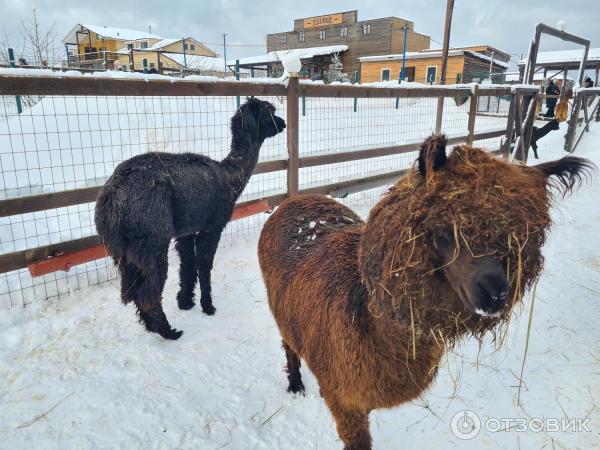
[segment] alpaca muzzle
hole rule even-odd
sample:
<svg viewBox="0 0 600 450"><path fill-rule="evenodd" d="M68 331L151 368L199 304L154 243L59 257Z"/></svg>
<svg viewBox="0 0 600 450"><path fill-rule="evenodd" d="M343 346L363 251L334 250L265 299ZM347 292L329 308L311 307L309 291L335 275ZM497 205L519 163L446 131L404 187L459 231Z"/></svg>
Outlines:
<svg viewBox="0 0 600 450"><path fill-rule="evenodd" d="M445 276L465 307L468 311L486 317L497 317L501 315L505 308L508 295L509 287L503 264L491 256L473 257L467 252L463 252L444 268Z"/></svg>

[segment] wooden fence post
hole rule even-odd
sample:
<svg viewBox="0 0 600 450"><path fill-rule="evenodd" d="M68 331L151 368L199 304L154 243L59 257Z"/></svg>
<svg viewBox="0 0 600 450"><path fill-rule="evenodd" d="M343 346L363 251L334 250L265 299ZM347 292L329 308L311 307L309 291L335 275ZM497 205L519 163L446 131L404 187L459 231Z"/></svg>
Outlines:
<svg viewBox="0 0 600 450"><path fill-rule="evenodd" d="M573 145L577 124L578 119L580 112L582 97L579 93L575 93L574 101L570 117L568 121L568 128L566 133L565 138L564 150L571 153L573 152Z"/></svg>
<svg viewBox="0 0 600 450"><path fill-rule="evenodd" d="M287 91L287 121L286 125L287 133L288 162L287 167L287 192L288 196L292 196L298 194L299 188L299 77L297 73L290 73L289 76Z"/></svg>
<svg viewBox="0 0 600 450"><path fill-rule="evenodd" d="M474 133L475 127L475 122L477 110L478 96L478 92L479 88L478 85L474 85L470 103L469 115L468 124L468 137L466 143L467 145L472 146L474 141L473 140Z"/></svg>
<svg viewBox="0 0 600 450"><path fill-rule="evenodd" d="M444 105L445 98L444 97L440 97L438 98L436 114L435 131L436 134L440 134L442 126L442 122Z"/></svg>
<svg viewBox="0 0 600 450"><path fill-rule="evenodd" d="M507 128L505 136L505 141L501 150L501 153L504 158L508 158L510 156L510 152L512 141L516 109L516 106L518 102L518 95L515 91L511 96L507 120Z"/></svg>

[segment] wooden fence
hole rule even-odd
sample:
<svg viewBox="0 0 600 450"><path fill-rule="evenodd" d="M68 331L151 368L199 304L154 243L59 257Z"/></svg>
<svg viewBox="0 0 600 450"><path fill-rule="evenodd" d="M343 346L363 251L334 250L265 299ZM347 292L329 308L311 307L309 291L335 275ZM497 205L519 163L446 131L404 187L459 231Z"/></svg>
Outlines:
<svg viewBox="0 0 600 450"><path fill-rule="evenodd" d="M503 144L493 151L507 158L514 148L516 158L526 162L539 88L533 86L512 88L505 86L477 86L413 87L400 85L392 87L378 87L351 85L323 85L299 82L298 78L290 77L287 83L209 81L124 79L84 77L76 78L1 76L0 81L0 96L143 96L147 97L212 96L279 96L287 99L287 158L262 162L257 165L254 175L286 170L287 178L287 193L274 195L238 204L237 210L259 211L276 206L287 196L299 193L315 193L339 196L391 183L406 171L395 171L300 189L299 177L301 168L305 168L414 152L418 150L420 142L351 151L344 151L299 157L299 129L300 99L304 105L305 98L404 99L438 99L434 131L443 132L444 99L455 99L459 105L470 99L468 126L463 134L449 138L449 144L465 143L470 144L480 140L503 137ZM81 238L0 255L0 274L26 268L34 275L58 269L67 270L71 265L87 261L72 256L84 251L90 253L92 259L106 256L97 249L102 244L98 235ZM83 188L0 200L0 217L4 217L94 202L101 186ZM477 99L487 96L502 96L509 99L507 129L476 133ZM40 269L40 264L44 265L53 258L59 264L50 264L48 270ZM262 206L256 207L258 201Z"/></svg>
<svg viewBox="0 0 600 450"><path fill-rule="evenodd" d="M565 137L565 150L572 153L580 142L584 134L589 131L589 125L591 121L595 120L596 122L600 121L600 88L587 88L578 90L574 96L573 103L569 120L567 133Z"/></svg>

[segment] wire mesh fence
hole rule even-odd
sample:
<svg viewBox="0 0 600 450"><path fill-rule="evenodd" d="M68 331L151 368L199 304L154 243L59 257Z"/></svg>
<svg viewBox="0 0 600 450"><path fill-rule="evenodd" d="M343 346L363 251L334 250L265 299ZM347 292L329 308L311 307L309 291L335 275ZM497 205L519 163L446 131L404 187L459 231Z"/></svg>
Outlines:
<svg viewBox="0 0 600 450"><path fill-rule="evenodd" d="M36 100L19 113L14 107L15 95L3 95L0 104L0 201L46 193L101 186L119 163L133 156L148 152L198 152L217 160L225 158L230 146L230 120L243 98L232 95L171 96L115 95L32 95ZM417 144L436 129L437 97L341 98L310 96L299 100L298 143L300 159L413 144ZM68 206L0 217L0 257L16 252L94 235L94 201ZM56 272L33 278L26 268L0 273L0 308L24 305L113 279L116 275L109 258L104 258L70 268L69 272ZM417 156L416 147L389 155L313 165L299 169L300 190L404 170L411 167ZM440 128L450 137L467 136L472 98L445 97ZM288 193L286 170L275 170L253 175L239 201L248 201ZM493 139L479 142L492 150L499 149L500 135L507 127L506 117L478 114L474 121L477 132L498 131ZM282 133L262 145L259 162L282 161L288 158L287 135ZM268 216L261 214L229 223L225 231L225 239L236 239L243 233L258 231ZM285 96L265 95L260 98L270 101L277 109L277 114L285 118L288 106ZM382 188L368 190L344 201L351 202L357 198L375 200L382 193Z"/></svg>

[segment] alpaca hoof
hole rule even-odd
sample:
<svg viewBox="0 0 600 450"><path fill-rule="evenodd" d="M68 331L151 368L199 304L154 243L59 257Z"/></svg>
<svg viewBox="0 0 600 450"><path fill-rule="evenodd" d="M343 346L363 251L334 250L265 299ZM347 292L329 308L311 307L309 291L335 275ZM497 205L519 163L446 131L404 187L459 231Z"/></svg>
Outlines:
<svg viewBox="0 0 600 450"><path fill-rule="evenodd" d="M300 394L305 397L305 388L301 380L298 382L290 383L288 387L287 391L294 394Z"/></svg>
<svg viewBox="0 0 600 450"><path fill-rule="evenodd" d="M178 306L180 310L189 310L195 306L195 302L192 300L186 301L178 300Z"/></svg>
<svg viewBox="0 0 600 450"><path fill-rule="evenodd" d="M207 305L209 306L204 306L202 307L203 311L206 315L214 315L216 311L216 308L212 305Z"/></svg>
<svg viewBox="0 0 600 450"><path fill-rule="evenodd" d="M164 339L175 340L179 339L183 333L184 332L179 330L173 329L168 329L170 330L163 331L159 331L159 333Z"/></svg>

